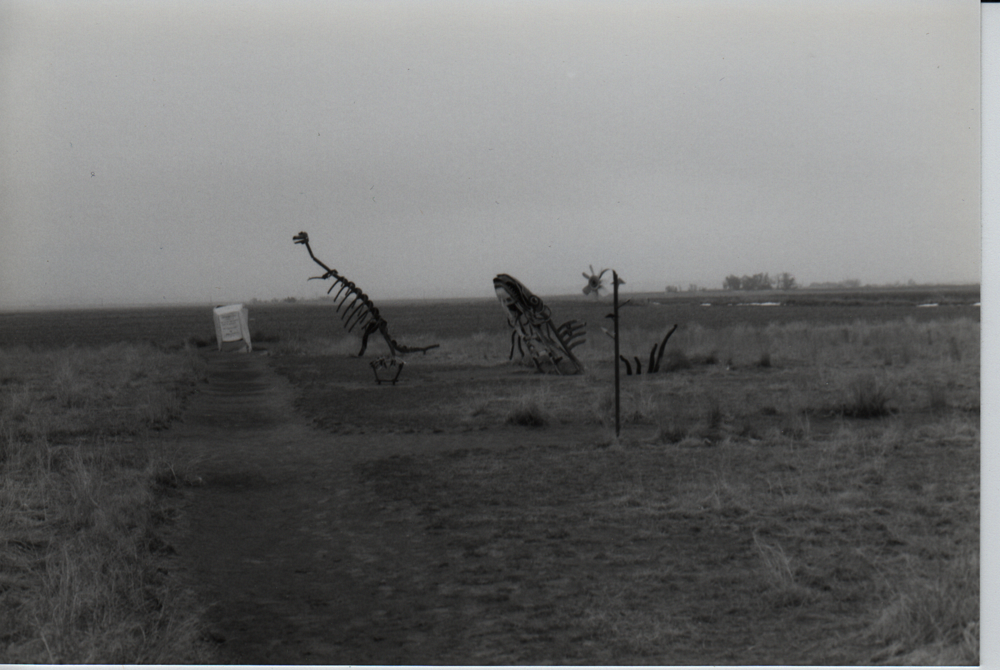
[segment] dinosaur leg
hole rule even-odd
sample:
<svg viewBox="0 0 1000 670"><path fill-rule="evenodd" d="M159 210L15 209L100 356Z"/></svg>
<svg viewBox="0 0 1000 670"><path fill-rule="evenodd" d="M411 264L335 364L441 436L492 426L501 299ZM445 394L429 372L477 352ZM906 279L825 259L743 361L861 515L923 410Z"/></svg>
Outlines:
<svg viewBox="0 0 1000 670"><path fill-rule="evenodd" d="M389 335L387 327L387 324L384 320L379 323L378 328L384 338L389 349L391 358L395 359L397 352L396 347L392 339Z"/></svg>
<svg viewBox="0 0 1000 670"><path fill-rule="evenodd" d="M367 348L368 340L369 336L377 330L378 330L378 324L374 322L370 322L366 327L363 333L362 338L361 348L358 354L358 357L363 356Z"/></svg>

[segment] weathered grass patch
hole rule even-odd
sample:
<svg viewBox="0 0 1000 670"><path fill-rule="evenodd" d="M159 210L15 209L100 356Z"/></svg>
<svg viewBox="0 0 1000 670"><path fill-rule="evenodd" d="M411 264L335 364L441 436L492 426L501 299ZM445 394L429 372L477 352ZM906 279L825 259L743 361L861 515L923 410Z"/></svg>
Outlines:
<svg viewBox="0 0 1000 670"><path fill-rule="evenodd" d="M551 421L549 413L544 407L545 396L536 392L515 399L512 407L507 411L505 422L511 424L532 427L541 427L546 425Z"/></svg>
<svg viewBox="0 0 1000 670"><path fill-rule="evenodd" d="M891 385L885 378L869 373L858 376L850 382L846 390L846 399L840 409L845 416L856 418L876 418L889 415L892 411L889 404L893 397L893 390Z"/></svg>
<svg viewBox="0 0 1000 670"><path fill-rule="evenodd" d="M0 350L0 379L5 380L0 390L0 413L6 430L25 438L42 436L65 437L76 435L123 435L164 427L180 415L184 397L191 391L201 372L201 362L193 353L165 352L150 345L117 344L93 349L71 347L64 349L35 352L24 350Z"/></svg>
<svg viewBox="0 0 1000 670"><path fill-rule="evenodd" d="M958 322L809 324L680 328L670 345L692 365L659 374L622 377L622 437L604 439L615 418L611 342L598 336L582 353L588 372L575 377L540 377L500 362L489 374L490 383L464 382L456 392L456 415L480 428L504 429L510 450L468 449L445 456L425 454L364 464L365 509L393 497L393 513L415 521L429 552L408 584L432 585L418 595L428 612L455 606L495 633L488 638L512 664L551 661L585 664L849 664L978 658L978 620L956 604L972 599L978 576L959 577L964 555L979 564L978 323ZM511 416L529 424L544 416L536 435L553 436L547 447L517 447L520 432L504 428ZM663 333L626 329L626 353L645 351ZM426 425L426 410L416 402L407 420ZM582 429L592 429L592 441L579 437Z"/></svg>
<svg viewBox="0 0 1000 670"><path fill-rule="evenodd" d="M870 628L869 634L883 646L876 655L877 662L898 665L976 665L979 659L980 606L979 551L968 548L933 562L917 561L906 555L904 566L890 576L889 599Z"/></svg>
<svg viewBox="0 0 1000 670"><path fill-rule="evenodd" d="M155 663L202 660L198 615L187 596L158 571L158 553L166 549L157 538L157 524L171 514L169 498L158 493L171 478L169 463L149 445L148 431L166 425L180 410L184 395L197 373L197 363L185 354L167 354L147 346L117 345L94 350L73 348L46 352L0 352L0 534L6 541L0 549L0 645L0 663Z"/></svg>
<svg viewBox="0 0 1000 670"><path fill-rule="evenodd" d="M929 662L976 663L978 658L978 432L975 418L955 413L940 422L914 427L897 415L875 422L827 418L821 425L750 440L741 437L711 394L697 398L694 412L669 440L663 423L658 441L624 437L612 450L600 444L455 453L367 463L363 473L372 493L404 501L443 542L453 536L461 549L449 554L448 570L428 578L453 599L471 598L482 622L496 616L517 631L524 626L557 639L569 624L589 647L560 647L559 660L582 663L707 663L739 660L743 664L849 664ZM501 606L486 608L474 595L506 588ZM528 646L516 660L551 659L542 648ZM717 437L710 442L692 437L713 426ZM711 649L737 649L736 656L713 655ZM538 603L559 603L549 613Z"/></svg>

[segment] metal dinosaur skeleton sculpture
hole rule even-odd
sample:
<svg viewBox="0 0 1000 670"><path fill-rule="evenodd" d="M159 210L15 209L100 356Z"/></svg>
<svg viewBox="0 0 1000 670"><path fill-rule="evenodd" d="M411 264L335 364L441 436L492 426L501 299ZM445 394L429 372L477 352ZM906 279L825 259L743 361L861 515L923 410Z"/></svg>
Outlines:
<svg viewBox="0 0 1000 670"><path fill-rule="evenodd" d="M389 334L387 321L380 316L379 310L360 288L318 259L312 252L307 232L300 232L292 238L295 243L304 245L313 261L325 270L323 275L309 279L333 279L333 283L327 291L327 295L339 286L339 290L334 297L337 313L341 315L348 332L359 326L363 326L361 348L357 357L363 356L366 351L369 337L376 332L381 333L390 351L390 356L376 359L371 364L377 382L390 381L394 384L398 379L404 365L403 361L397 358L397 354L420 352L424 353L440 346L436 344L422 347L407 347L396 342ZM396 370L392 379L384 379L379 376L379 369ZM341 314L341 308L346 306Z"/></svg>
<svg viewBox="0 0 1000 670"><path fill-rule="evenodd" d="M515 345L523 358L524 354L523 343L539 372L545 372L547 367L559 374L564 373L559 364L565 361L571 368L571 374L581 373L585 366L571 353L574 348L585 342L585 324L571 319L556 328L551 318L551 311L542 301L515 278L506 274L498 274L493 281L496 294L507 315L509 324L512 329L510 359L513 359Z"/></svg>

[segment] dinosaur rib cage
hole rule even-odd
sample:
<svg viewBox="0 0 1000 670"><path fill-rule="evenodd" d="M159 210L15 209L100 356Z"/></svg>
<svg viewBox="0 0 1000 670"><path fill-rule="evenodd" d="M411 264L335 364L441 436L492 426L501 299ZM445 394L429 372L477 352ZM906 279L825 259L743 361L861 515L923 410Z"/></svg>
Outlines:
<svg viewBox="0 0 1000 670"><path fill-rule="evenodd" d="M311 249L307 232L301 232L293 237L294 242L305 246L311 258L326 271L322 276L308 278L322 280L333 279L333 283L327 291L328 295L338 288L333 298L336 303L336 309L349 333L359 326L363 326L361 350L357 353L359 357L365 354L369 337L376 332L382 333L392 357L399 353L426 352L439 346L438 344L421 347L410 347L400 344L388 334L388 323L381 316L378 309L370 299L359 287L315 257Z"/></svg>

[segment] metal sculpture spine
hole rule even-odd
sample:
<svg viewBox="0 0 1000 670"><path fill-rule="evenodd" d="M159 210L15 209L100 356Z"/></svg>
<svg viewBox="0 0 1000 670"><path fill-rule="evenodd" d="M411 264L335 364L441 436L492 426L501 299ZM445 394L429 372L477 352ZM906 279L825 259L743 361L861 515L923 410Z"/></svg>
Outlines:
<svg viewBox="0 0 1000 670"><path fill-rule="evenodd" d="M378 309L365 293L353 283L318 259L311 250L308 234L302 231L293 237L294 243L304 245L313 261L325 270L324 275L308 279L333 279L333 283L327 291L328 296L335 288L339 288L334 297L337 312L341 317L348 332L359 326L363 327L361 348L357 356L363 356L366 351L369 337L376 332L381 333L389 349L392 362L387 362L384 358L372 363L378 380L395 382L402 367L402 361L395 362L395 355L418 352L424 353L441 345L437 344L420 347L409 347L400 344L389 335L387 322L381 316ZM378 369L388 367L397 366L396 378L389 380L383 380L378 377Z"/></svg>
<svg viewBox="0 0 1000 670"><path fill-rule="evenodd" d="M515 278L506 274L499 274L494 279L495 292L507 314L509 324L512 329L509 359L513 359L515 345L523 358L526 348L538 372L546 372L549 365L557 374L563 374L560 363L567 361L574 375L583 372L584 366L575 356L572 350L585 342L585 324L571 319L556 327L551 318L551 311L542 301Z"/></svg>

